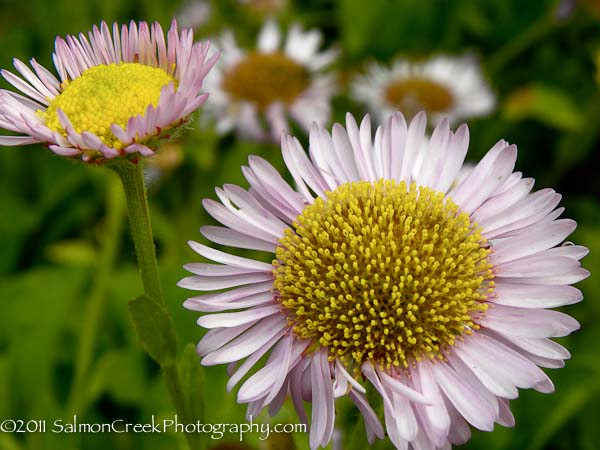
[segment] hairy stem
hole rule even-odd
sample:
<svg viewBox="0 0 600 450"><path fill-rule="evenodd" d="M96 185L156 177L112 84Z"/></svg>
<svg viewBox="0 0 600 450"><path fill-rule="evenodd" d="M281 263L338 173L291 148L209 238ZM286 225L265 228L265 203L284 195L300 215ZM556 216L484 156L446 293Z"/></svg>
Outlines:
<svg viewBox="0 0 600 450"><path fill-rule="evenodd" d="M117 161L108 165L119 175L125 192L131 229L141 277L145 294L160 304L165 305L159 276L155 245L153 237L141 164L123 159ZM186 424L192 422L188 404L183 392L178 366L174 363L162 367L169 393L177 414L181 421ZM202 443L197 434L184 433L190 449L195 450L202 448Z"/></svg>

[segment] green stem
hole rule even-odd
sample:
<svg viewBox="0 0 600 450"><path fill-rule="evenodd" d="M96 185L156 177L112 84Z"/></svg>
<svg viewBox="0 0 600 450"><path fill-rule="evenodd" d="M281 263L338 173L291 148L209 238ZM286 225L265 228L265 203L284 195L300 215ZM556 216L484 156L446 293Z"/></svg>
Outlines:
<svg viewBox="0 0 600 450"><path fill-rule="evenodd" d="M107 288L110 284L109 279L114 266L122 229L124 214L124 204L118 190L118 185L115 180L110 179L112 183L108 186L107 201L107 215L103 228L96 274L88 301L80 333L75 363L74 377L70 390L67 405L68 416L77 413L82 415L87 400L84 395L84 391L87 385L88 374L95 348L99 325L105 305Z"/></svg>
<svg viewBox="0 0 600 450"><path fill-rule="evenodd" d="M558 23L555 12L556 8L552 6L547 13L541 16L526 28L524 32L512 39L498 51L489 58L486 65L489 73L493 74L497 72L520 54L532 46L554 28Z"/></svg>
<svg viewBox="0 0 600 450"><path fill-rule="evenodd" d="M165 303L161 288L155 249L143 176L141 163L133 163L123 159L109 165L119 176L125 191L131 230L145 294L164 306Z"/></svg>
<svg viewBox="0 0 600 450"><path fill-rule="evenodd" d="M124 190L127 203L131 230L145 294L160 304L165 306L159 275L155 248L148 208L146 192L141 163L120 159L107 165L120 176ZM174 363L162 367L169 393L176 412L183 423L192 423L189 407L183 392L178 366ZM202 445L198 434L192 433L184 433L190 449L195 450L200 449Z"/></svg>
<svg viewBox="0 0 600 450"><path fill-rule="evenodd" d="M192 421L190 416L188 404L183 394L183 392L180 374L177 365L173 364L168 366L162 367L167 381L167 385L176 410L180 415L180 419L185 423L191 423ZM193 449L199 449L200 447L199 443L196 443L194 446L190 445Z"/></svg>

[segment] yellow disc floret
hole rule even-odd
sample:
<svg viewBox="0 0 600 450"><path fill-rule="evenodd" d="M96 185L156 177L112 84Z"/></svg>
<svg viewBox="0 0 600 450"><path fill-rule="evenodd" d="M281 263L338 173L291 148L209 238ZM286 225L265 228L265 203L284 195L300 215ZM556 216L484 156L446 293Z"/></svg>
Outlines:
<svg viewBox="0 0 600 450"><path fill-rule="evenodd" d="M238 100L243 100L254 103L260 109L264 109L274 102L279 101L288 104L294 101L308 86L310 79L310 75L307 69L290 58L280 52L266 53L255 52L248 55L224 74L221 88Z"/></svg>
<svg viewBox="0 0 600 450"><path fill-rule="evenodd" d="M149 105L157 105L162 87L172 82L176 85L176 80L162 69L137 63L121 63L115 64L94 66L86 70L82 75L66 85L61 94L54 98L44 114L46 126L52 130L65 134L57 116L57 109L62 109L72 124L74 129L79 133L87 131L96 135L109 147L120 148L122 143L111 133L110 126L116 124L124 128L129 118L144 114Z"/></svg>
<svg viewBox="0 0 600 450"><path fill-rule="evenodd" d="M274 286L276 295L296 335L328 349L330 358L339 358L355 368L366 360L388 369L393 366L403 368L424 357L442 358L443 350L477 327L476 321L486 310L486 299L493 289L492 272L488 257L490 251L477 226L471 222L469 216L443 194L424 187L409 186L390 180L381 180L374 183L363 181L344 184L305 208L280 240L276 253Z"/></svg>
<svg viewBox="0 0 600 450"><path fill-rule="evenodd" d="M413 114L421 110L432 112L441 112L449 110L454 104L454 98L451 92L446 87L428 79L414 78L410 79L403 79L390 83L385 90L385 97L387 101L402 111L407 111Z"/></svg>

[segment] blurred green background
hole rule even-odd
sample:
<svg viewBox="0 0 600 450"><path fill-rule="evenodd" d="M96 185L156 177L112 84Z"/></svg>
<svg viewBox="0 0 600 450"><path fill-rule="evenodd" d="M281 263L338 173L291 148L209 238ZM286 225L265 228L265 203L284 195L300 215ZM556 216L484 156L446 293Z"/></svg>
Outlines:
<svg viewBox="0 0 600 450"><path fill-rule="evenodd" d="M142 292L124 213L123 197L115 176L107 170L65 160L40 147L0 148L0 419L59 419L78 414L80 421L103 423L117 418L144 423L153 414L170 419L173 411L157 365L140 349L127 317L127 301ZM341 121L347 109L362 117L363 108L347 99L345 82L369 60L387 62L396 55L425 56L433 53L473 51L480 56L485 74L499 98L497 110L489 117L472 121L469 160L477 160L501 137L519 146L517 169L537 179L536 188L552 187L564 195L565 215L576 219L580 225L570 239L591 249L583 264L592 274L600 272L600 154L599 150L600 98L597 61L600 50L600 4L593 0L574 2L503 0L488 1L388 0L309 0L291 2L278 15L284 25L296 21L325 30L327 45L337 43L343 52L338 65L341 92L335 100L335 119ZM212 130L193 127L179 143L167 147L153 168L161 174L151 183L150 200L165 295L183 347L199 340L202 331L195 324L197 315L180 306L189 293L175 285L185 274L182 264L200 259L185 244L188 239L200 240L199 225L213 223L200 206L203 197L214 197L214 186L229 182L246 186L239 168L251 153L263 155L282 168L277 146L247 143L232 136L218 137ZM586 300L566 310L580 321L583 329L561 341L574 355L563 370L549 371L557 389L551 396L525 390L512 405L517 425L511 429L499 427L492 433L475 432L465 449L600 449L600 287L594 275L580 284ZM184 5L165 0L0 1L0 67L11 69L12 56L27 61L31 56L50 68L54 36L84 32L100 21L159 20L165 28ZM0 450L73 449L175 449L183 444L182 435L133 434L57 435L50 433L0 434ZM202 37L213 35L226 26L234 29L241 42L251 45L264 18L264 10L244 6L233 0L214 0L206 22L197 32ZM205 422L243 422L244 407L235 403L234 395L226 393L224 367L205 369ZM300 435L263 442L251 435L240 448L225 443L238 438L226 435L222 441L208 440L208 448L308 449L306 436ZM294 423L298 420L287 405L274 421ZM340 423L355 420L352 412L341 412ZM85 342L94 342L92 353L79 351ZM392 448L383 441L376 448Z"/></svg>

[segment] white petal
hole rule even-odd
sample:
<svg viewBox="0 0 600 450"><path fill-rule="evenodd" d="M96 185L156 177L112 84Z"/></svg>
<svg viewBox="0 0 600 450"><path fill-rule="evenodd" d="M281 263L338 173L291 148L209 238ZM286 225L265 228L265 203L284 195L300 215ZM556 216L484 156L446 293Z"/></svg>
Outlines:
<svg viewBox="0 0 600 450"><path fill-rule="evenodd" d="M497 151L491 150L479 163L466 179L448 194L456 204L460 206L462 210L471 213L484 203L497 188L511 174L514 167L517 155L517 151L515 146L506 146Z"/></svg>
<svg viewBox="0 0 600 450"><path fill-rule="evenodd" d="M282 330L281 333L276 334L272 339L266 342L263 346L258 349L243 362L235 372L230 375L230 378L227 384L227 391L231 391L236 384L242 379L263 356L279 341L286 330Z"/></svg>
<svg viewBox="0 0 600 450"><path fill-rule="evenodd" d="M392 377L386 373L382 371L376 370L382 382L384 382L387 387L410 400L414 402L429 405L431 400L432 399L427 398L424 393L421 393L411 388L400 381Z"/></svg>
<svg viewBox="0 0 600 450"><path fill-rule="evenodd" d="M497 305L488 309L485 316L480 319L480 323L486 327L496 330L504 334L508 333L517 336L540 338L565 336L578 329L579 329L579 323L571 317L563 313L551 310L538 309L515 308L508 306Z"/></svg>
<svg viewBox="0 0 600 450"><path fill-rule="evenodd" d="M365 428L381 439L383 439L385 434L382 424L374 411L369 404L366 398L361 394L352 390L348 394L350 398L358 408L363 416L365 424Z"/></svg>
<svg viewBox="0 0 600 450"><path fill-rule="evenodd" d="M563 241L576 227L576 222L569 219L561 219L545 225L543 228L535 225L520 236L509 238L495 245L490 256L491 261L496 265L528 256L553 247Z"/></svg>
<svg viewBox="0 0 600 450"><path fill-rule="evenodd" d="M507 283L502 281L496 283L494 290L494 296L490 301L502 305L523 308L549 308L567 305L576 303L582 300L583 296L580 290L574 287L558 285L556 286Z"/></svg>
<svg viewBox="0 0 600 450"><path fill-rule="evenodd" d="M530 256L496 265L493 270L496 277L503 278L508 278L555 277L566 274L580 267L580 263L573 259L561 256L553 257L549 257L546 255L533 255Z"/></svg>
<svg viewBox="0 0 600 450"><path fill-rule="evenodd" d="M494 426L495 416L495 411L482 398L449 367L444 362L431 365L434 376L444 393L464 418L472 425L476 428L486 431L492 431Z"/></svg>
<svg viewBox="0 0 600 450"><path fill-rule="evenodd" d="M202 365L208 366L221 364L239 360L251 354L262 346L283 329L287 328L286 321L277 315L259 321L256 325L244 333L206 356L202 360Z"/></svg>
<svg viewBox="0 0 600 450"><path fill-rule="evenodd" d="M190 263L183 266L188 271L197 275L210 276L225 276L246 274L253 273L257 273L256 269L243 268L225 265L202 263Z"/></svg>
<svg viewBox="0 0 600 450"><path fill-rule="evenodd" d="M265 24L261 30L258 38L257 47L261 52L268 53L276 51L280 45L281 35L280 31L277 25L274 21L270 20L265 23Z"/></svg>
<svg viewBox="0 0 600 450"><path fill-rule="evenodd" d="M204 257L213 261L237 267L241 267L255 269L261 271L272 271L273 269L272 265L265 263L237 256L235 256L219 251L193 241L188 241L188 243L194 251Z"/></svg>
<svg viewBox="0 0 600 450"><path fill-rule="evenodd" d="M419 151L424 140L424 134L427 123L427 118L424 112L419 112L412 120L409 126L406 139L405 150L400 178L400 180L404 181L408 184L410 184L412 180L412 175Z"/></svg>
<svg viewBox="0 0 600 450"><path fill-rule="evenodd" d="M269 305L269 306L251 309L243 311L230 313L212 314L203 316L198 319L197 324L202 327L207 328L214 328L221 327L225 328L230 327L234 327L258 320L279 313L279 305Z"/></svg>
<svg viewBox="0 0 600 450"><path fill-rule="evenodd" d="M204 276L196 275L184 278L177 283L178 286L187 289L206 291L210 291L224 289L248 284L252 284L271 280L274 278L271 272L260 272L258 273L254 273L237 275L217 276Z"/></svg>

